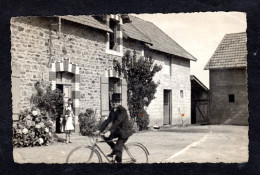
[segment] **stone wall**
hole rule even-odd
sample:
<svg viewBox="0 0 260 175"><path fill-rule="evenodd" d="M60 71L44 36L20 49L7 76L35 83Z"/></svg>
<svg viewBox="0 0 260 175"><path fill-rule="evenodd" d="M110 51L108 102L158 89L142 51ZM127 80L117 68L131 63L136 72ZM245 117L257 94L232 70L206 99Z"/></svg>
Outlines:
<svg viewBox="0 0 260 175"><path fill-rule="evenodd" d="M171 90L172 95L171 100L172 106L172 110L170 118L171 121L170 124L175 125L190 124L191 99L190 70L190 61L182 58L174 57L171 58L171 62L170 59L166 57L166 54L164 54L152 51L145 51L145 55L151 55L155 59L155 63L162 65L162 70L154 76L155 83L156 82L160 81L160 84L155 95L156 99L153 100L147 109L147 111L150 116L150 127L156 124L163 125L163 106L164 90ZM166 65L164 65L168 63L171 64L169 72ZM180 90L183 90L183 98L180 97ZM184 114L184 116L180 115Z"/></svg>
<svg viewBox="0 0 260 175"><path fill-rule="evenodd" d="M123 48L123 53L125 53L128 49L131 53L132 55L133 53L134 49L136 52L137 58L140 58L140 56L143 56L144 44L140 43L139 41L128 39L124 39L123 42L124 43Z"/></svg>
<svg viewBox="0 0 260 175"><path fill-rule="evenodd" d="M47 66L48 61L50 57L49 46L48 48L50 34L49 30L50 22L42 19L36 20L32 17L25 18L22 17L18 18L12 18L11 23L11 47L12 65L16 65L20 70L20 102L19 106L21 110L29 106L29 101L32 94L36 92L34 84L37 80L42 79L48 80L48 76L49 70Z"/></svg>
<svg viewBox="0 0 260 175"><path fill-rule="evenodd" d="M105 53L106 45L106 33L81 25L62 20L61 35L57 31L57 27L50 25L53 24L57 24L57 19L30 17L19 17L11 20L11 37L12 47L11 51L12 57L12 64L18 65L21 69L21 76L20 109L23 109L29 106L29 100L32 94L36 92L34 88L34 83L38 80L42 78L47 81L49 80L49 73L50 69L48 65L49 60L59 61L64 58L70 58L70 61L79 65L81 78L80 88L81 93L80 104L81 110L83 111L87 108L92 108L99 113L100 109L100 78L106 69L111 69L113 65L112 61L114 57Z"/></svg>
<svg viewBox="0 0 260 175"><path fill-rule="evenodd" d="M146 56L152 56L153 60L154 58L156 63L163 66L162 70L155 75L154 80L156 82L160 81L160 84L155 95L156 98L153 100L147 109L147 111L150 116L150 122L149 126L152 126L156 124L163 125L163 106L164 90L172 90L172 102L171 123L169 123L173 125L190 124L191 122L191 96L190 73L190 62L189 60L177 57L172 57L171 60L167 58L167 54L162 53L146 49L141 43L130 40L124 40L124 50L132 50L130 51L136 50L137 58L143 55ZM180 90L183 90L183 98L180 97ZM169 65L167 69L167 67L170 63L171 65L171 71ZM180 115L184 114L184 116Z"/></svg>
<svg viewBox="0 0 260 175"><path fill-rule="evenodd" d="M210 111L209 122L212 124L229 124L248 125L248 104L247 81L247 76L246 69L224 69L222 70L210 70L210 80L211 100ZM235 94L235 102L229 102L229 94Z"/></svg>
<svg viewBox="0 0 260 175"><path fill-rule="evenodd" d="M20 101L19 108L24 109L29 106L29 100L32 94L36 92L33 84L40 79L49 80L49 72L51 68L47 64L52 60L59 61L65 58L69 58L71 62L78 64L80 73L80 110L83 111L87 108L92 108L97 111L99 117L101 107L100 78L107 69L113 69L113 58L121 59L119 57L106 53L107 36L106 32L101 31L78 24L62 20L61 33L58 32L58 18L30 17L18 17L11 20L11 40L12 46L11 50L12 60L12 65L17 65L20 69L21 79L20 90ZM152 101L147 111L150 116L150 126L156 124L163 125L163 90L168 89L172 90L172 125L179 125L183 123L190 124L190 61L185 59L174 57L169 61L165 54L149 50L145 52L151 55L156 59L155 63L161 64L164 68L155 76L155 80L161 82L156 94L156 99ZM124 44L123 51L130 50L136 50L138 59L144 53L144 46L142 43L128 39L124 39ZM164 65L171 63L171 75L167 74L169 66ZM184 91L184 98L180 98L180 90ZM184 113L184 117L180 116Z"/></svg>

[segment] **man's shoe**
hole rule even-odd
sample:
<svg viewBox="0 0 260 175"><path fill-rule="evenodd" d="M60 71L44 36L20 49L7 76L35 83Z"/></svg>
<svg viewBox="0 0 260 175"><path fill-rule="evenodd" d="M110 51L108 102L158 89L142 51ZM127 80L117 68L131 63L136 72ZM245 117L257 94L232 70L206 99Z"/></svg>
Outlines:
<svg viewBox="0 0 260 175"><path fill-rule="evenodd" d="M111 158L115 155L114 152L111 152L111 153L107 155L107 157L111 157Z"/></svg>
<svg viewBox="0 0 260 175"><path fill-rule="evenodd" d="M122 163L122 158L117 156L116 155L115 159L117 163Z"/></svg>

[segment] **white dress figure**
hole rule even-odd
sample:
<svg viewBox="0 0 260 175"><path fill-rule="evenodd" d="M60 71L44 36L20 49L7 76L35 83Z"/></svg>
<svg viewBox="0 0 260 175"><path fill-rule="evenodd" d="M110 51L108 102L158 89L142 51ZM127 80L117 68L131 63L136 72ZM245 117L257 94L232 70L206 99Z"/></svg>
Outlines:
<svg viewBox="0 0 260 175"><path fill-rule="evenodd" d="M74 130L73 121L73 113L71 109L70 111L69 107L66 111L66 116L65 114L66 118L66 122L65 129L66 132L70 130Z"/></svg>
<svg viewBox="0 0 260 175"><path fill-rule="evenodd" d="M66 138L66 143L72 143L70 139L71 137L70 138L71 134L71 131L74 130L73 121L74 113L73 115L72 104L72 100L70 99L68 99L68 104L69 105L65 106L65 114L66 122L65 126Z"/></svg>

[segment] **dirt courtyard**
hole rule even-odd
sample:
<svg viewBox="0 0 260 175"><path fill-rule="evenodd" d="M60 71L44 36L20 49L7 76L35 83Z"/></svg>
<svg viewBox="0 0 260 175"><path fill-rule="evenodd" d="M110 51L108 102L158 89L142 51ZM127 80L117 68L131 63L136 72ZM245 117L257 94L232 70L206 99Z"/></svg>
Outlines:
<svg viewBox="0 0 260 175"><path fill-rule="evenodd" d="M160 129L159 131L155 130L139 132L130 137L127 143L134 142L139 142L146 146L150 152L149 159L149 163L174 163L182 162L187 163L191 162L206 163L206 162L217 163L221 162L226 163L244 163L248 161L248 126L217 125L211 125L197 126L193 125L186 127L169 127ZM67 156L71 150L77 146L84 145L88 145L89 141L88 137L82 136L76 133L72 135L72 143L67 144L60 142L56 142L53 144L48 146L21 148L15 148L13 151L13 158L16 163L65 163ZM105 143L100 143L100 147L104 150L105 153L110 153L110 149ZM65 138L65 134L57 134L61 138Z"/></svg>

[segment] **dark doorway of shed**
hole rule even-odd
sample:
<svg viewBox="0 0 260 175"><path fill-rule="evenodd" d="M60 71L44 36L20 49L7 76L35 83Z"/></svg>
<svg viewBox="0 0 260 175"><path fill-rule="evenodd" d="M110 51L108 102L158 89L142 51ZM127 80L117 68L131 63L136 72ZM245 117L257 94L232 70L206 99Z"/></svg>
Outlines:
<svg viewBox="0 0 260 175"><path fill-rule="evenodd" d="M191 108L191 124L196 124L196 103L192 101Z"/></svg>
<svg viewBox="0 0 260 175"><path fill-rule="evenodd" d="M171 90L164 90L163 110L164 115L163 118L163 123L164 125L168 125L171 124Z"/></svg>

